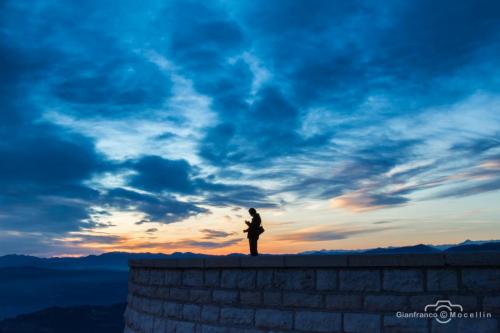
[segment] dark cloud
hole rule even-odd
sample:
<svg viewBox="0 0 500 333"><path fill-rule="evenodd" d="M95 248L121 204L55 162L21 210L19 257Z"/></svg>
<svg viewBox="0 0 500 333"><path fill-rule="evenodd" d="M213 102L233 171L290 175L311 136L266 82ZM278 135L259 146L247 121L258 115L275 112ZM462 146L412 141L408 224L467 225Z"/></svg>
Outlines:
<svg viewBox="0 0 500 333"><path fill-rule="evenodd" d="M350 238L362 234L379 232L387 230L392 228L386 227L382 228L378 227L373 228L351 229L341 230L343 229L335 230L329 230L311 231L297 232L289 234L282 235L277 238L280 240L294 241L301 242L308 242L323 241L340 240Z"/></svg>
<svg viewBox="0 0 500 333"><path fill-rule="evenodd" d="M230 236L234 235L234 233L230 233L223 231L216 230L210 229L204 229L200 230L204 235L203 239L209 239L207 240L213 239L226 238Z"/></svg>
<svg viewBox="0 0 500 333"><path fill-rule="evenodd" d="M158 156L146 156L136 161L131 163L133 168L137 173L129 178L129 182L132 186L149 191L156 192L165 190L180 193L193 193L194 189L190 179L191 167L187 161L183 160L170 160L162 158Z"/></svg>
<svg viewBox="0 0 500 333"><path fill-rule="evenodd" d="M208 210L191 203L180 201L173 197L168 195L160 195L146 194L121 188L116 188L109 191L103 198L102 203L110 207L116 208L127 211L138 211L146 214L146 221L150 221L168 223L178 222L201 213L207 213Z"/></svg>

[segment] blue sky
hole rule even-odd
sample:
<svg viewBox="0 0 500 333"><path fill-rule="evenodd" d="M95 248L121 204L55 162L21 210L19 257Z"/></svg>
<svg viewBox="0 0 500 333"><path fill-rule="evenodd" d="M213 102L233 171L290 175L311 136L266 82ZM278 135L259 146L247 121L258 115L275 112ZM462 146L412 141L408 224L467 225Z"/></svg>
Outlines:
<svg viewBox="0 0 500 333"><path fill-rule="evenodd" d="M30 2L2 1L0 10L0 254L75 255L115 250L134 251L192 251L214 253L246 251L242 223L250 206L261 210L266 230L262 245L264 252L280 253L327 248L353 248L499 238L500 194L500 4L496 1L325 1L89 1L83 2L49 1Z"/></svg>

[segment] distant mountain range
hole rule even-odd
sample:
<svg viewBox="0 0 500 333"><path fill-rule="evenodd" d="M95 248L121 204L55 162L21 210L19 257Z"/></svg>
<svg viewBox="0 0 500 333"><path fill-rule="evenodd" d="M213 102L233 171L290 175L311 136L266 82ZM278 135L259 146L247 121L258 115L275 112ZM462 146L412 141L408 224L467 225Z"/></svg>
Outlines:
<svg viewBox="0 0 500 333"><path fill-rule="evenodd" d="M371 249L353 250L323 250L302 252L301 254L307 255L316 254L324 255L339 254L411 254L424 253L457 252L470 252L493 251L500 251L500 240L476 241L467 240L458 244L434 245L430 245L420 244L412 246L378 248Z"/></svg>
<svg viewBox="0 0 500 333"><path fill-rule="evenodd" d="M33 313L20 315L14 318L11 318L0 321L0 332L5 333L32 333L36 332L59 333L90 333L122 333L124 328L123 314L125 310L126 303L120 303L109 306L82 306L62 308L63 307L52 307Z"/></svg>

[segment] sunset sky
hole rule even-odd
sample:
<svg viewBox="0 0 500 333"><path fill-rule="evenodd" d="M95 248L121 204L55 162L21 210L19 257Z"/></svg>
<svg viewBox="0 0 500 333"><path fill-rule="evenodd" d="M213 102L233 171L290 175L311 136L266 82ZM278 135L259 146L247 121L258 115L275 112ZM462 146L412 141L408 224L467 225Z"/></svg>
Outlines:
<svg viewBox="0 0 500 333"><path fill-rule="evenodd" d="M261 253L288 253L324 249L352 249L419 244L442 244L473 240L500 239L500 1L490 0L440 1L358 1L268 0L254 1L0 1L0 254L18 253L43 256L80 255L112 251L161 252L189 251L216 254L248 251L244 230L249 206L258 208L266 230L261 239Z"/></svg>

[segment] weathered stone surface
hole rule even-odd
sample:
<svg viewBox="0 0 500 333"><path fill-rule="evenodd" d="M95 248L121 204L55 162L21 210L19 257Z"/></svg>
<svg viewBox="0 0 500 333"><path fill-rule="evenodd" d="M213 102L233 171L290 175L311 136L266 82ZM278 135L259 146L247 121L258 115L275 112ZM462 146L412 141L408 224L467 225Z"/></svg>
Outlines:
<svg viewBox="0 0 500 333"><path fill-rule="evenodd" d="M455 318L450 321L451 322L445 324L441 324L434 320L432 322L432 333L498 333L498 323L496 319L492 318L485 318L477 319L463 318L459 319Z"/></svg>
<svg viewBox="0 0 500 333"><path fill-rule="evenodd" d="M181 284L182 272L179 270L168 270L164 272L164 284L168 286L178 286Z"/></svg>
<svg viewBox="0 0 500 333"><path fill-rule="evenodd" d="M421 270L413 269L392 269L388 270L385 270L383 274L383 289L387 291L406 292L418 292L424 290L423 279L423 273Z"/></svg>
<svg viewBox="0 0 500 333"><path fill-rule="evenodd" d="M250 267L254 268L259 267L271 267L275 268L280 267L284 267L284 256L261 256L255 257L247 256L249 257L244 257L240 259L241 267Z"/></svg>
<svg viewBox="0 0 500 333"><path fill-rule="evenodd" d="M190 300L191 302L202 303L206 303L210 302L211 296L211 290L207 289L191 289L190 292Z"/></svg>
<svg viewBox="0 0 500 333"><path fill-rule="evenodd" d="M214 290L212 294L212 298L215 303L228 304L234 304L238 302L238 292L233 290Z"/></svg>
<svg viewBox="0 0 500 333"><path fill-rule="evenodd" d="M399 311L403 311L407 310L409 306L409 302L408 297L404 296L396 295L367 295L364 299L364 309L373 312Z"/></svg>
<svg viewBox="0 0 500 333"><path fill-rule="evenodd" d="M204 305L202 308L201 317L202 321L206 322L215 323L218 321L219 317L220 308L218 306L210 305Z"/></svg>
<svg viewBox="0 0 500 333"><path fill-rule="evenodd" d="M191 270L192 269L188 270L183 271L183 284L186 286L203 286L203 271L198 269L194 270L195 269Z"/></svg>
<svg viewBox="0 0 500 333"><path fill-rule="evenodd" d="M420 311L418 312L424 311L425 306L430 304L434 304L439 300L445 299L447 298L443 295L431 294L428 294L424 295L419 295L411 296L409 297L410 303L410 309L413 311Z"/></svg>
<svg viewBox="0 0 500 333"><path fill-rule="evenodd" d="M219 287L220 285L220 271L215 269L208 269L204 271L204 285L208 287Z"/></svg>
<svg viewBox="0 0 500 333"><path fill-rule="evenodd" d="M313 332L340 332L342 323L341 313L321 312L297 311L295 315L295 328L302 331Z"/></svg>
<svg viewBox="0 0 500 333"><path fill-rule="evenodd" d="M170 299L180 301L189 301L189 289L183 288L171 288L170 291Z"/></svg>
<svg viewBox="0 0 500 333"><path fill-rule="evenodd" d="M271 269L262 269L264 270L259 270L257 273L257 288L262 289L271 289L273 286L273 279L274 271Z"/></svg>
<svg viewBox="0 0 500 333"><path fill-rule="evenodd" d="M314 289L314 271L311 269L280 269L275 271L274 275L273 284L274 287L279 289L296 290L307 290Z"/></svg>
<svg viewBox="0 0 500 333"><path fill-rule="evenodd" d="M483 252L465 253L446 253L445 256L446 264L453 266L481 266L500 267L500 257L497 252Z"/></svg>
<svg viewBox="0 0 500 333"><path fill-rule="evenodd" d="M210 325L202 325L201 328L201 333L229 333L229 329L227 327L223 327Z"/></svg>
<svg viewBox="0 0 500 333"><path fill-rule="evenodd" d="M221 287L226 288L251 289L255 289L256 279L256 271L249 269L236 269L232 270L223 270L221 278Z"/></svg>
<svg viewBox="0 0 500 333"><path fill-rule="evenodd" d="M257 305L261 303L261 292L257 291L241 291L240 294L240 300L241 304L250 305Z"/></svg>
<svg viewBox="0 0 500 333"><path fill-rule="evenodd" d="M277 291L263 291L263 303L267 306L274 306L281 305L282 303L282 297L281 292Z"/></svg>
<svg viewBox="0 0 500 333"><path fill-rule="evenodd" d="M196 304L184 304L182 310L182 317L184 320L193 321L199 321L201 317L201 306Z"/></svg>
<svg viewBox="0 0 500 333"><path fill-rule="evenodd" d="M325 305L327 309L336 310L358 310L362 308L362 295L326 295Z"/></svg>
<svg viewBox="0 0 500 333"><path fill-rule="evenodd" d="M253 333L382 332L410 332L415 333L456 332L497 332L500 327L497 320L500 313L500 266L491 263L500 261L491 256L478 260L468 257L466 266L460 266L457 261L451 266L436 266L439 257L414 255L408 256L378 256L380 266L373 266L373 257L359 255L354 259L347 257L347 263L336 257L336 264L326 256L299 257L271 256L266 259L239 257L226 263L223 256L209 263L210 258L199 261L172 261L164 264L153 261L131 263L128 304L125 315L126 333L188 332L193 333L213 332L220 333ZM498 317L477 319L454 319L447 325L437 325L433 319L396 318L396 311L417 312L424 311L425 306L435 304L437 300L445 300L464 307L464 311L482 311L491 312Z"/></svg>
<svg viewBox="0 0 500 333"><path fill-rule="evenodd" d="M150 314L157 315L161 315L162 313L162 301L158 299L150 299L146 298L144 299L143 300L143 305L142 310Z"/></svg>
<svg viewBox="0 0 500 333"><path fill-rule="evenodd" d="M239 325L253 325L254 311L253 309L231 308L222 308L220 312L220 321L222 324Z"/></svg>
<svg viewBox="0 0 500 333"><path fill-rule="evenodd" d="M454 291L458 289L458 276L456 270L442 269L431 269L433 270L428 270L427 275L427 290L432 291Z"/></svg>
<svg viewBox="0 0 500 333"><path fill-rule="evenodd" d="M298 307L306 307L317 308L322 306L323 300L323 295L310 293L291 292L283 293L283 305L287 306Z"/></svg>
<svg viewBox="0 0 500 333"><path fill-rule="evenodd" d="M500 296L486 296L483 301L483 307L484 311L486 311L497 314L500 314Z"/></svg>
<svg viewBox="0 0 500 333"><path fill-rule="evenodd" d="M462 270L462 282L465 287L469 290L479 292L500 291L500 268L467 268Z"/></svg>
<svg viewBox="0 0 500 333"><path fill-rule="evenodd" d="M232 257L222 256L220 257L216 257L208 258L204 259L204 267L207 268L223 268L240 267L240 258L238 257Z"/></svg>
<svg viewBox="0 0 500 333"><path fill-rule="evenodd" d="M364 332L376 333L380 332L381 320L381 316L377 314L351 313L345 313L343 320L344 332L349 333L366 333Z"/></svg>
<svg viewBox="0 0 500 333"><path fill-rule="evenodd" d="M264 309L257 309L255 315L255 326L258 328L281 329L291 329L293 324L293 312L289 311L278 310Z"/></svg>
<svg viewBox="0 0 500 333"><path fill-rule="evenodd" d="M285 264L286 267L347 267L347 256L345 255L323 256L325 255L303 255L299 256L284 256Z"/></svg>
<svg viewBox="0 0 500 333"><path fill-rule="evenodd" d="M340 286L340 291L379 291L381 283L380 278L380 272L377 270L340 270L339 274Z"/></svg>
<svg viewBox="0 0 500 333"><path fill-rule="evenodd" d="M195 324L190 322L180 321L176 321L174 325L175 327L175 331L171 331L171 332L182 333L195 333Z"/></svg>
<svg viewBox="0 0 500 333"><path fill-rule="evenodd" d="M360 254L350 255L348 259L348 265L351 267L422 267L443 266L445 262L443 254L439 253L432 253L430 254Z"/></svg>
<svg viewBox="0 0 500 333"><path fill-rule="evenodd" d="M163 304L163 316L167 317L180 318L181 316L182 308L182 304L170 301L165 301Z"/></svg>
<svg viewBox="0 0 500 333"><path fill-rule="evenodd" d="M407 318L399 318L395 315L386 315L383 319L383 332L386 333L428 333L429 319Z"/></svg>
<svg viewBox="0 0 500 333"><path fill-rule="evenodd" d="M138 269L134 275L134 282L136 282L142 284L147 284L149 283L150 275L150 270L146 269Z"/></svg>
<svg viewBox="0 0 500 333"><path fill-rule="evenodd" d="M164 278L165 274L161 270L157 269L153 269L151 270L150 271L150 276L149 283L153 285L162 285L164 282Z"/></svg>
<svg viewBox="0 0 500 333"><path fill-rule="evenodd" d="M316 289L319 290L336 290L337 288L337 280L338 271L333 269L320 269L316 271Z"/></svg>

